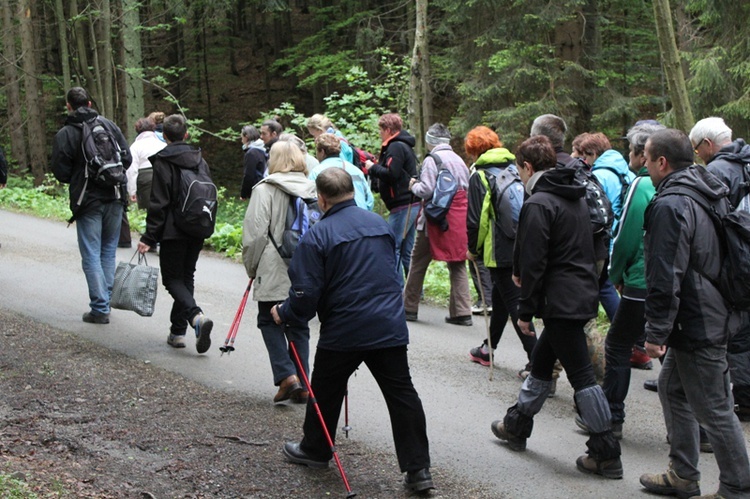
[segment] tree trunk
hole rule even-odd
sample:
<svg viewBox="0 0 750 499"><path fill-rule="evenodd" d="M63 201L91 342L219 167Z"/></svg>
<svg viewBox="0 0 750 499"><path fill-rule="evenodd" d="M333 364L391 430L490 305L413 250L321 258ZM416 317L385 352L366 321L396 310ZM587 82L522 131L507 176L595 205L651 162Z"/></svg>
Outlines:
<svg viewBox="0 0 750 499"><path fill-rule="evenodd" d="M687 133L692 128L694 121L684 76L676 43L669 0L653 0L654 14L657 34L664 73L666 78L675 121L675 127Z"/></svg>
<svg viewBox="0 0 750 499"><path fill-rule="evenodd" d="M112 48L112 16L110 0L101 0L101 11L99 19L101 38L96 45L98 54L99 70L97 73L101 82L102 96L102 100L100 112L110 119L114 120L115 97L114 86Z"/></svg>
<svg viewBox="0 0 750 499"><path fill-rule="evenodd" d="M410 129L416 140L416 151L418 156L422 158L424 151L424 135L432 117L432 97L430 87L430 70L427 31L427 8L428 0L416 0L415 25L414 42L411 65L409 112Z"/></svg>
<svg viewBox="0 0 750 499"><path fill-rule="evenodd" d="M71 88L71 73L70 69L67 33L67 25L65 17L63 4L62 0L55 0L54 7L55 17L58 30L58 39L60 54L60 61L63 77L63 88L67 90L67 89Z"/></svg>
<svg viewBox="0 0 750 499"><path fill-rule="evenodd" d="M39 73L38 68L38 53L35 46L32 19L32 14L34 10L34 0L19 0L19 11L22 51L24 55L22 59L22 65L25 75L24 79L29 153L31 164L31 169L35 185L39 185L43 182L47 163L46 143L44 126L45 122L43 98L37 78Z"/></svg>
<svg viewBox="0 0 750 499"><path fill-rule="evenodd" d="M87 28L86 21L78 19L79 13L77 0L70 0L70 12L69 19L78 20L73 22L72 33L75 43L77 54L76 79L78 85L85 85L90 95L96 89L93 87L94 77L89 68L87 49Z"/></svg>
<svg viewBox="0 0 750 499"><path fill-rule="evenodd" d="M122 36L124 48L126 114L127 127L125 127L126 135L131 144L135 139L135 132L133 126L136 121L145 114L144 103L144 88L142 79L143 71L142 67L143 61L140 33L136 28L140 25L139 4L138 0L123 0L122 6L123 10L122 31Z"/></svg>
<svg viewBox="0 0 750 499"><path fill-rule="evenodd" d="M5 64L4 72L6 82L5 86L7 102L8 124L11 142L11 157L18 163L20 171L29 172L29 162L21 112L20 86L17 67L16 36L16 27L13 21L14 16L9 0L1 0L3 16L3 53Z"/></svg>

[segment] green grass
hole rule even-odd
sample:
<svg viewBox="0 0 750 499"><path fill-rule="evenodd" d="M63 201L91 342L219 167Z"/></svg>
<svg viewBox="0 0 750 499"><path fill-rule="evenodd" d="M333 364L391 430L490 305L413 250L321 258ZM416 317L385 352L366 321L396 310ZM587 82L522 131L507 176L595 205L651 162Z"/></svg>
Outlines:
<svg viewBox="0 0 750 499"><path fill-rule="evenodd" d="M39 496L30 490L28 486L25 482L16 479L9 475L4 474L0 474L0 498L5 499L38 499Z"/></svg>

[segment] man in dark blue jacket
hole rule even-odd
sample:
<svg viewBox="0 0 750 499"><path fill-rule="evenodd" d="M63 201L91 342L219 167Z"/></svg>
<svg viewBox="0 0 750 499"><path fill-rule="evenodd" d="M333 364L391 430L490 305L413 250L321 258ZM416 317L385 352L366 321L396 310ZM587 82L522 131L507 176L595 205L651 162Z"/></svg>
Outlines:
<svg viewBox="0 0 750 499"><path fill-rule="evenodd" d="M425 417L421 401L412 383L407 356L408 335L400 285L394 273L382 270L395 267L395 248L394 237L387 223L378 215L358 208L353 199L354 189L351 176L342 169L328 168L317 177L318 204L326 214L302 237L288 269L292 285L287 301L271 309L276 323L309 321L317 312L321 324L312 377L312 389L333 441L349 377L364 361L379 385L388 406L399 465L402 472L406 472L405 485L410 491L424 491L434 488L429 470L430 462ZM286 442L283 451L289 462L320 468L327 467L332 454L316 415L314 405L309 402L303 427L304 437L300 443Z"/></svg>

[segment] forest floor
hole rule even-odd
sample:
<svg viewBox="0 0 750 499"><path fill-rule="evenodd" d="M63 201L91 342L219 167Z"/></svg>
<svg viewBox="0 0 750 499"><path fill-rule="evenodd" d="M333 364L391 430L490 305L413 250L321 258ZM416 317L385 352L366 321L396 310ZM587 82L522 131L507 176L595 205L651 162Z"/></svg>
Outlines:
<svg viewBox="0 0 750 499"><path fill-rule="evenodd" d="M109 350L64 331L0 310L0 443L0 473L25 481L40 497L91 498L265 498L288 497L320 498L346 497L344 485L333 460L328 470L313 470L285 462L280 449L284 442L300 437L301 407L283 411L269 402L238 393L213 390L152 365ZM348 480L359 497L384 498L407 497L394 453L374 452L357 441L340 437L337 445ZM497 497L483 488L466 484L444 470L432 470L437 489L428 497Z"/></svg>

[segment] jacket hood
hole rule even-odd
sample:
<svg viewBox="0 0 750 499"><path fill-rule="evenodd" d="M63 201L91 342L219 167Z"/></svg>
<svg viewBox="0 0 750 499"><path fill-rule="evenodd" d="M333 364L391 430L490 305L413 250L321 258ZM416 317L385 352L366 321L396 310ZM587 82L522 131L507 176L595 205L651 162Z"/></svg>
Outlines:
<svg viewBox="0 0 750 499"><path fill-rule="evenodd" d="M95 117L100 115L97 111L89 107L84 106L77 109L73 112L68 115L65 122L66 125L75 125L90 120Z"/></svg>
<svg viewBox="0 0 750 499"><path fill-rule="evenodd" d="M495 148L487 151L478 158L475 164L478 168L491 165L500 165L515 161L515 155L505 148Z"/></svg>
<svg viewBox="0 0 750 499"><path fill-rule="evenodd" d="M623 157L617 150L609 149L596 159L592 168L592 171L602 168L609 168L613 169L622 175L628 175L629 171L628 164Z"/></svg>
<svg viewBox="0 0 750 499"><path fill-rule="evenodd" d="M532 192L548 192L567 199L578 199L584 197L586 190L585 186L579 185L573 181L576 171L571 168L554 168L544 172L537 180L532 188Z"/></svg>
<svg viewBox="0 0 750 499"><path fill-rule="evenodd" d="M718 159L722 159L730 162L747 164L750 163L750 146L743 139L739 138L729 144L721 148L709 163Z"/></svg>
<svg viewBox="0 0 750 499"><path fill-rule="evenodd" d="M194 148L184 142L180 141L169 144L164 148L153 156L164 160L180 168L189 169L197 169L202 159L202 154L200 148Z"/></svg>
<svg viewBox="0 0 750 499"><path fill-rule="evenodd" d="M701 193L708 199L714 201L726 196L729 190L717 177L711 174L703 167L695 165L690 166L673 172L666 176L659 184L657 188L657 192L661 192L666 188L674 186L683 186L691 188Z"/></svg>
<svg viewBox="0 0 750 499"><path fill-rule="evenodd" d="M409 147L414 148L416 144L416 139L403 129L398 134L394 136L387 140L387 142L383 145L389 144L392 142L403 142L409 146Z"/></svg>
<svg viewBox="0 0 750 499"><path fill-rule="evenodd" d="M256 186L265 183L274 185L286 193L291 196L301 197L307 199L317 197L315 183L307 178L303 172L278 172L270 175L259 182Z"/></svg>

